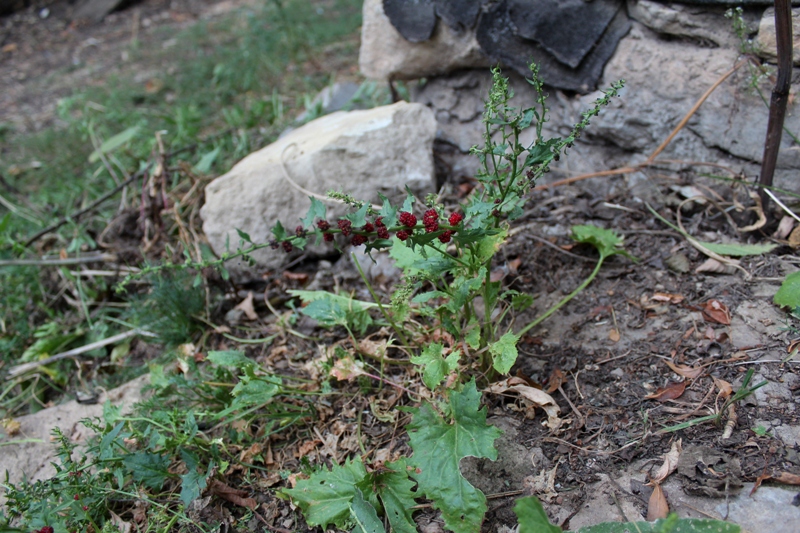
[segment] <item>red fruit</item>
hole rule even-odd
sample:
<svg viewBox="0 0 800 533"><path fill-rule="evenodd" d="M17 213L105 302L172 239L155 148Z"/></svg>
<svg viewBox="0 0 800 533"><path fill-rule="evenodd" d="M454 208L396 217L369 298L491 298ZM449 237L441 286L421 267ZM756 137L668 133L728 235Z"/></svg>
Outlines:
<svg viewBox="0 0 800 533"><path fill-rule="evenodd" d="M50 526L44 526L37 532L40 533L54 533L54 528Z"/></svg>
<svg viewBox="0 0 800 533"><path fill-rule="evenodd" d="M286 253L290 253L293 249L293 246L291 242L287 241L283 241L282 244L283 249Z"/></svg>
<svg viewBox="0 0 800 533"><path fill-rule="evenodd" d="M317 222L317 226L320 230L325 231L327 231L330 227L330 223L326 220L321 220Z"/></svg>
<svg viewBox="0 0 800 533"><path fill-rule="evenodd" d="M377 234L379 238L384 239L389 239L390 235L388 230L389 229L384 226L379 226L377 229Z"/></svg>
<svg viewBox="0 0 800 533"><path fill-rule="evenodd" d="M412 228L416 226L417 220L416 216L411 213L403 211L404 212L400 212L398 219L401 225L405 226L409 228Z"/></svg>
<svg viewBox="0 0 800 533"><path fill-rule="evenodd" d="M80 495L76 494L75 494L73 498L76 501L80 499Z"/></svg>
<svg viewBox="0 0 800 533"><path fill-rule="evenodd" d="M331 233L324 233L323 236L323 240L326 242L333 242L334 240L334 235Z"/></svg>
<svg viewBox="0 0 800 533"><path fill-rule="evenodd" d="M364 232L371 233L375 231L375 228L373 224L368 222L368 223L365 224L362 229Z"/></svg>
<svg viewBox="0 0 800 533"><path fill-rule="evenodd" d="M425 231L428 233L434 232L438 230L439 228L438 222L434 221L431 223L426 223L425 226Z"/></svg>
<svg viewBox="0 0 800 533"><path fill-rule="evenodd" d="M363 244L367 242L367 238L365 236L358 234L357 234L352 237L351 242L352 246L358 246Z"/></svg>
<svg viewBox="0 0 800 533"><path fill-rule="evenodd" d="M407 240L409 238L410 234L408 231L404 230L398 230L396 234L397 238L403 241Z"/></svg>
<svg viewBox="0 0 800 533"><path fill-rule="evenodd" d="M438 214L436 210L434 209L429 209L424 213L423 218L423 223L425 224L429 224L438 220Z"/></svg>
<svg viewBox="0 0 800 533"><path fill-rule="evenodd" d="M438 238L442 243L446 243L450 242L451 238L453 232L450 230L445 230Z"/></svg>
<svg viewBox="0 0 800 533"><path fill-rule="evenodd" d="M342 233L345 237L349 236L352 230L352 224L350 220L344 219L339 219L337 224Z"/></svg>
<svg viewBox="0 0 800 533"><path fill-rule="evenodd" d="M382 220L384 218L381 216L376 218L374 224L378 227L385 227L385 225Z"/></svg>
<svg viewBox="0 0 800 533"><path fill-rule="evenodd" d="M89 507L88 506L84 506L83 505L82 510L85 512L89 510Z"/></svg>
<svg viewBox="0 0 800 533"><path fill-rule="evenodd" d="M303 237L305 233L302 225L298 225L297 227L296 225L295 232L296 236L301 237Z"/></svg>
<svg viewBox="0 0 800 533"><path fill-rule="evenodd" d="M457 226L463 219L464 218L462 214L458 212L453 212L450 216L448 220L450 225L453 226Z"/></svg>

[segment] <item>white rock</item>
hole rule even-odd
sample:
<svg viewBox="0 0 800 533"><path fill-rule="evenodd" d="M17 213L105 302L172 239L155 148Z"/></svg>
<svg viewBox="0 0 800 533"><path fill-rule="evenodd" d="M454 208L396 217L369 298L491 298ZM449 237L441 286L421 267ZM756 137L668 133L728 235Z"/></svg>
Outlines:
<svg viewBox="0 0 800 533"><path fill-rule="evenodd" d="M757 40L758 50L758 55L771 61L775 61L777 57L777 40L775 24L775 17L774 8L768 8L764 13L759 25ZM800 9L792 9L793 58L793 62L795 66L800 66Z"/></svg>
<svg viewBox="0 0 800 533"><path fill-rule="evenodd" d="M432 146L437 127L433 113L423 105L400 102L392 105L361 111L337 112L310 122L239 162L226 174L214 180L206 188L206 202L201 211L204 232L216 254L225 253L226 245L235 252L240 240L235 229L248 233L255 242L265 242L271 239L271 229L279 219L289 232L298 225L310 206L308 195L295 188L286 177L286 173L300 187L323 196L330 190L343 191L361 200L378 202L378 192L397 199L404 198L406 185L421 195L435 188ZM286 255L266 248L252 254L259 268L268 269L280 266ZM238 276L249 268L244 262L234 260L225 265L233 276ZM328 219L347 211L341 204L331 203Z"/></svg>
<svg viewBox="0 0 800 533"><path fill-rule="evenodd" d="M392 25L388 18L384 13L382 0L365 0L363 6L363 18L359 66L362 73L368 78L378 80L394 80L415 79L444 74L461 68L490 66L489 60L482 53L472 30L458 33L439 20L431 40L419 43L412 43L406 40Z"/></svg>

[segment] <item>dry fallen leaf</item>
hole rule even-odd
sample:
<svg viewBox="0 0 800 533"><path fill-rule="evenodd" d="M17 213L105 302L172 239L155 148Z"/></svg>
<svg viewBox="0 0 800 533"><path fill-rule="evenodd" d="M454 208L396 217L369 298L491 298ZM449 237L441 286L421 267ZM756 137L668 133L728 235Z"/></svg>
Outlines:
<svg viewBox="0 0 800 533"><path fill-rule="evenodd" d="M666 518L669 512L669 506L662 489L660 485L656 484L648 502L647 521L654 521L654 520Z"/></svg>
<svg viewBox="0 0 800 533"><path fill-rule="evenodd" d="M693 367L685 365L681 365L675 364L670 361L665 361L667 365L676 373L681 376L688 379L695 379L704 372L704 367Z"/></svg>
<svg viewBox="0 0 800 533"><path fill-rule="evenodd" d="M213 479L209 488L211 492L222 499L239 506L244 507L253 511L257 506L257 502L252 498L247 498L248 492L243 490L235 489L229 486L221 481Z"/></svg>
<svg viewBox="0 0 800 533"><path fill-rule="evenodd" d="M551 430L555 430L560 426L562 421L558 417L560 410L554 399L548 394L541 390L528 386L522 378L511 377L491 385L485 391L496 394L503 394L512 391L516 392L528 403L541 408L545 411L548 417L547 425Z"/></svg>
<svg viewBox="0 0 800 533"><path fill-rule="evenodd" d="M263 447L260 443L256 442L246 449L241 452L239 457L239 461L243 463L247 463L251 464L254 463L254 458L262 453Z"/></svg>
<svg viewBox="0 0 800 533"><path fill-rule="evenodd" d="M111 518L112 523L120 533L130 533L132 529L132 524L129 522L124 520L118 515L112 511L109 511Z"/></svg>
<svg viewBox="0 0 800 533"><path fill-rule="evenodd" d="M561 370L556 367L552 372L548 380L548 386L546 391L549 395L559 388L563 384L565 380L565 376ZM527 381L526 379L526 384L530 384Z"/></svg>
<svg viewBox="0 0 800 533"><path fill-rule="evenodd" d="M0 50L0 51L4 53L9 53L13 52L17 50L18 46L16 43L10 43L5 45Z"/></svg>
<svg viewBox="0 0 800 533"><path fill-rule="evenodd" d="M795 249L800 248L800 225L798 225L792 232L789 236L788 242L791 247Z"/></svg>
<svg viewBox="0 0 800 533"><path fill-rule="evenodd" d="M334 364L329 374L341 381L346 380L350 380L363 374L363 363L360 362L349 356L337 360Z"/></svg>
<svg viewBox="0 0 800 533"><path fill-rule="evenodd" d="M715 299L711 299L703 304L701 309L704 319L710 322L725 325L730 325L731 319L730 311L725 304Z"/></svg>
<svg viewBox="0 0 800 533"><path fill-rule="evenodd" d="M771 478L782 483L794 485L800 485L800 475L790 473L786 472L782 472L773 475Z"/></svg>
<svg viewBox="0 0 800 533"><path fill-rule="evenodd" d="M619 341L621 337L619 332L617 328L612 328L609 333L608 337L610 341L615 343Z"/></svg>
<svg viewBox="0 0 800 533"><path fill-rule="evenodd" d="M248 292L247 297L234 308L240 310L244 313L248 320L256 320L259 318L254 308L254 296L252 292Z"/></svg>
<svg viewBox="0 0 800 533"><path fill-rule="evenodd" d="M651 479L651 482L658 484L662 482L667 477L677 469L678 464L682 450L682 440L673 441L670 451L665 455L663 464Z"/></svg>
<svg viewBox="0 0 800 533"><path fill-rule="evenodd" d="M686 386L686 381L681 382L671 382L665 387L658 388L656 392L643 397L646 399L654 399L660 402L671 400L678 398L683 394Z"/></svg>
<svg viewBox="0 0 800 533"><path fill-rule="evenodd" d="M698 273L734 274L737 271L736 267L732 265L734 263L738 264L738 261L731 259L729 264L725 264L713 258L708 258L694 270Z"/></svg>
<svg viewBox="0 0 800 533"><path fill-rule="evenodd" d="M685 298L684 296L678 294L670 293L656 292L650 299L654 301L667 302L673 304L678 304L682 302Z"/></svg>
<svg viewBox="0 0 800 533"><path fill-rule="evenodd" d="M723 399L727 399L733 392L732 385L728 382L724 380L716 378L713 378L715 386L718 388L719 392L718 396Z"/></svg>
<svg viewBox="0 0 800 533"><path fill-rule="evenodd" d="M309 280L309 275L306 273L296 273L288 270L283 272L283 277L290 280L298 281L304 283Z"/></svg>

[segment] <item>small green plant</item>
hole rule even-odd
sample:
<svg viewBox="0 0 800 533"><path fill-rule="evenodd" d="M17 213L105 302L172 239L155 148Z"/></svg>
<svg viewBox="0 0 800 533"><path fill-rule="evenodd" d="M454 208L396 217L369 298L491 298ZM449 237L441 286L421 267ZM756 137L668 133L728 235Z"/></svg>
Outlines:
<svg viewBox="0 0 800 533"><path fill-rule="evenodd" d="M623 82L613 84L565 138L543 138L543 126L547 119L546 97L536 66L532 65L530 82L537 96L535 106L520 111L510 104L513 94L498 68L493 70L493 83L484 114L484 146L471 149L482 165L477 185L464 204L449 209L433 194L420 201L410 191L401 206L382 196L380 208L337 191L328 195L352 207L350 213L334 221L328 220L325 204L312 197L310 209L293 230L277 222L270 242L254 243L248 234L237 229L242 244L236 251L223 254L218 260L148 267L135 276L155 273L163 269L184 270L215 266L227 277L223 264L236 256L252 262L251 252L267 246L287 252L304 248L310 241L363 246L368 254L387 249L404 276L388 303L383 303L361 272L375 303L320 292L297 291L293 294L308 304L299 311L317 320L323 326L344 326L356 346L356 334L363 334L372 322L368 310L375 307L403 345L414 352L409 362L417 365L435 400L407 410L412 416L408 429L413 455L368 471L360 457L313 473L282 493L302 509L309 524L377 532L378 516L385 516L394 531L413 532L412 508L416 499L425 496L442 514L446 527L457 533L478 533L487 509L485 496L462 476L458 465L465 456L496 459L494 441L502 432L487 424L475 378L464 382L458 372L475 364L490 377L508 373L516 361L518 339L584 289L594 279L607 257L623 253L621 238L610 231L588 225L573 228L574 239L597 247L601 257L589 278L558 304L514 333L507 318L531 305L533 298L514 290L503 290L502 283L491 278L494 257L508 236L509 222L520 216L533 183L542 176L620 90ZM455 346L424 341L437 330L464 341ZM535 135L530 144L521 145L521 134L531 128Z"/></svg>
<svg viewBox="0 0 800 533"><path fill-rule="evenodd" d="M679 533L685 531L700 533L738 533L742 530L739 525L712 519L680 519L676 514L672 514L666 518L650 522L623 523L619 522L608 522L581 528L575 533ZM518 499L514 508L519 522L519 533L559 533L563 530L555 525L551 524L547 515L538 499L533 496Z"/></svg>

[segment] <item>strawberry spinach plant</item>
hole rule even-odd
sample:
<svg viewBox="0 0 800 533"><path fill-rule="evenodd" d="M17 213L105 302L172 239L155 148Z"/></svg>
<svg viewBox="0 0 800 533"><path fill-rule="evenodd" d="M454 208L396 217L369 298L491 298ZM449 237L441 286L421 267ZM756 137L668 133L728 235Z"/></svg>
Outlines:
<svg viewBox="0 0 800 533"><path fill-rule="evenodd" d="M441 512L446 528L456 533L478 533L487 509L485 496L462 476L459 466L465 456L496 459L495 441L502 432L487 423L475 377L463 383L458 370L475 365L489 377L509 372L517 359L517 340L587 286L597 274L604 258L625 253L615 233L595 227L575 227L573 238L596 246L601 258L590 277L552 309L514 334L506 318L532 304L530 295L506 289L491 277L494 256L508 236L509 222L522 215L526 197L535 181L542 176L620 90L624 82L614 83L564 138L544 138L543 127L547 120L546 98L536 65L532 65L530 82L537 96L533 107L519 110L511 105L512 91L498 69L493 69L493 82L483 117L484 145L471 150L481 163L476 186L463 204L449 209L433 194L420 201L410 191L401 206L382 196L379 207L337 191L328 195L350 206L350 213L336 220L329 219L325 205L312 196L308 213L293 230L277 222L270 243L253 243L249 235L237 229L242 247L211 262L164 265L144 269L138 276L164 269L184 269L217 266L227 278L223 263L236 257L251 261L251 252L266 246L287 252L305 248L310 241L359 246L369 253L387 250L404 274L389 303L382 302L361 272L375 302L363 302L319 291L294 292L307 305L299 310L325 326L344 326L357 347L356 334L363 334L372 321L368 311L375 306L401 342L413 354L409 362L417 366L433 400L405 410L412 416L407 428L413 455L393 462L366 466L360 457L319 470L280 494L292 500L303 512L310 526L353 528L357 531L382 531L384 519L394 531L415 532L412 515L417 499L425 497ZM452 348L429 340L436 329L462 341ZM533 141L521 143L525 130L533 130Z"/></svg>

